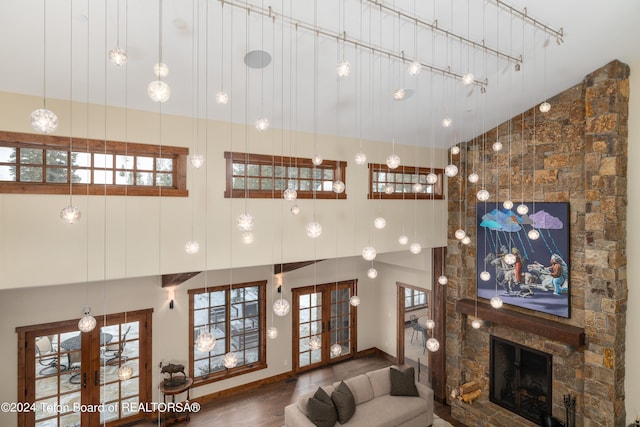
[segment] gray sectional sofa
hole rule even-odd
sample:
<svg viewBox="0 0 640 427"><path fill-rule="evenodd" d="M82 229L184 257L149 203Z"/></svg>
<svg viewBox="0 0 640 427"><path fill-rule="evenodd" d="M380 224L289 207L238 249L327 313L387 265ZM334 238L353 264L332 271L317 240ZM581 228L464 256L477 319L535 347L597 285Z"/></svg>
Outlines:
<svg viewBox="0 0 640 427"><path fill-rule="evenodd" d="M433 422L434 404L434 395L431 389L422 384L415 383L419 396L394 396L390 394L391 390L390 367L386 367L350 378L344 381L351 391L355 401L355 413L344 425L337 422L335 426L343 426L390 427L394 426L417 427L424 427L431 426ZM309 414L308 401L316 392L312 391L303 395L295 402L285 407L285 427L314 427L314 423L308 418ZM332 385L323 386L324 391L330 396L338 386L339 382Z"/></svg>

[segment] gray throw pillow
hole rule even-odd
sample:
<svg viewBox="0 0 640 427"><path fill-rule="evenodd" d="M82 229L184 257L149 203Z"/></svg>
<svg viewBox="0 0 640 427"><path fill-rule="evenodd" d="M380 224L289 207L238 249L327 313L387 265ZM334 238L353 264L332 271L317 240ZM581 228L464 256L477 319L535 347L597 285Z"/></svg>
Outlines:
<svg viewBox="0 0 640 427"><path fill-rule="evenodd" d="M394 368L390 368L390 374L391 388L390 395L395 396L419 396L417 388L415 385L414 372L414 368L411 367L402 372Z"/></svg>
<svg viewBox="0 0 640 427"><path fill-rule="evenodd" d="M309 398L308 405L308 417L311 422L318 427L333 427L338 419L336 409L331 398L320 386L313 397Z"/></svg>
<svg viewBox="0 0 640 427"><path fill-rule="evenodd" d="M332 393L331 396L337 410L338 421L342 424L346 423L354 415L356 408L354 396L348 386L342 381Z"/></svg>

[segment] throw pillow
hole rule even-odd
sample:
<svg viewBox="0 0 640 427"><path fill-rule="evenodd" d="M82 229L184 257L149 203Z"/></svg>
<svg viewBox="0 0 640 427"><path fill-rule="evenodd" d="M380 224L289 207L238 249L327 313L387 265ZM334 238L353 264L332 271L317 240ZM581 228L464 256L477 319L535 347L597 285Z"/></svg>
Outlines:
<svg viewBox="0 0 640 427"><path fill-rule="evenodd" d="M414 372L414 368L411 367L402 372L396 369L392 368L389 369L390 374L391 388L390 395L395 396L419 396L417 388L415 385Z"/></svg>
<svg viewBox="0 0 640 427"><path fill-rule="evenodd" d="M308 417L313 424L319 427L333 427L338 419L336 409L331 398L323 389L319 387L315 394L308 400Z"/></svg>
<svg viewBox="0 0 640 427"><path fill-rule="evenodd" d="M348 386L342 381L333 393L332 391L331 397L337 410L338 420L342 424L346 423L354 415L356 407L354 397Z"/></svg>

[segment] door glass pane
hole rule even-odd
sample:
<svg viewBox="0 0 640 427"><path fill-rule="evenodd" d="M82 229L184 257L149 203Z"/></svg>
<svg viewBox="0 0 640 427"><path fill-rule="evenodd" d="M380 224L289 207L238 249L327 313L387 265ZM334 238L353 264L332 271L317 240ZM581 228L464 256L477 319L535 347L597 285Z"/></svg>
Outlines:
<svg viewBox="0 0 640 427"><path fill-rule="evenodd" d="M309 346L309 341L312 335L320 335L322 331L321 325L322 317L322 300L320 291L319 292L304 294L298 296L298 304L300 308L298 312L298 326L300 333L300 338L298 341L299 366L304 367L314 363L320 363L322 360L322 354L321 350L316 350L312 351Z"/></svg>
<svg viewBox="0 0 640 427"><path fill-rule="evenodd" d="M331 290L331 332L330 336L331 341L331 345L338 344L341 346L342 350L341 354L331 355L331 358L341 357L350 353L351 344L350 341L350 311L351 307L349 303L350 292L350 288L346 287L339 288L337 286Z"/></svg>

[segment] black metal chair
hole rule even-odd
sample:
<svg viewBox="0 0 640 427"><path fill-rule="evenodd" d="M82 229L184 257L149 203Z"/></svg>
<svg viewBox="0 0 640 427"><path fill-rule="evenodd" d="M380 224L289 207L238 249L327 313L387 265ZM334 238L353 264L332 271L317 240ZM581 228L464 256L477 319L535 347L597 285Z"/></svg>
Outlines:
<svg viewBox="0 0 640 427"><path fill-rule="evenodd" d="M130 324L118 342L106 345L102 353L102 357L101 364L118 364L120 359L126 361L128 357L123 354L125 349L127 336L131 328Z"/></svg>
<svg viewBox="0 0 640 427"><path fill-rule="evenodd" d="M43 368L39 370L39 375L50 375L58 372L58 368L62 371L66 369L65 365L59 366L59 360L57 352L53 346L51 338L48 336L41 336L36 338L35 344L36 346L36 357L38 358L38 362Z"/></svg>

